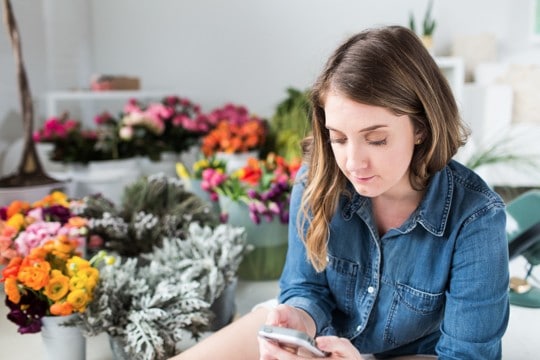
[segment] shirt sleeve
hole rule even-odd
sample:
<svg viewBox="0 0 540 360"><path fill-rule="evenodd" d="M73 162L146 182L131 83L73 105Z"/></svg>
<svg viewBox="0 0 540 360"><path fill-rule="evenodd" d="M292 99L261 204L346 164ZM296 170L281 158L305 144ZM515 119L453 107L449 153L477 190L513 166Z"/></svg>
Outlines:
<svg viewBox="0 0 540 360"><path fill-rule="evenodd" d="M304 185L303 181L299 181L307 171L304 165L298 173L296 182L291 193L288 241L288 247L285 265L280 280L280 289L279 302L304 310L312 317L316 324L317 334L321 334L326 328L330 327L331 319L331 312L335 306L329 288L324 271L319 273L312 266L307 257L306 249L303 241L298 234L298 226L302 225L302 215L300 209L300 205L302 194L304 190Z"/></svg>
<svg viewBox="0 0 540 360"><path fill-rule="evenodd" d="M441 337L436 348L439 359L501 359L501 340L508 324L509 314L508 287L509 280L508 247L505 229L506 217L503 205L494 204L471 215L463 224L456 241L447 291L444 317L441 327Z"/></svg>

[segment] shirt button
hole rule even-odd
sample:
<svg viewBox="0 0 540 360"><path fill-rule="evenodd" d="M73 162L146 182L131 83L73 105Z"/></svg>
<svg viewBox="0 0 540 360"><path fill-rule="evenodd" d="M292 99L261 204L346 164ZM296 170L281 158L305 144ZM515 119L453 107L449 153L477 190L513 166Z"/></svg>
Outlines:
<svg viewBox="0 0 540 360"><path fill-rule="evenodd" d="M372 294L374 292L374 288L371 286L370 285L367 289L368 293Z"/></svg>
<svg viewBox="0 0 540 360"><path fill-rule="evenodd" d="M326 261L329 262L329 258L330 257L326 256Z"/></svg>
<svg viewBox="0 0 540 360"><path fill-rule="evenodd" d="M359 325L356 327L356 331L360 331L361 329L361 325Z"/></svg>

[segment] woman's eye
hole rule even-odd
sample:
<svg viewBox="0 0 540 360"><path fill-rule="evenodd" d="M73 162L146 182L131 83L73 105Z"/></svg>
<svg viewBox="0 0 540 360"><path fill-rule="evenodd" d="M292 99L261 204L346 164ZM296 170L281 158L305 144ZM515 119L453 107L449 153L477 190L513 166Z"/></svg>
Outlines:
<svg viewBox="0 0 540 360"><path fill-rule="evenodd" d="M346 140L345 138L330 138L329 141L332 144L344 144Z"/></svg>
<svg viewBox="0 0 540 360"><path fill-rule="evenodd" d="M386 145L387 142L386 139L384 139L380 140L368 141L368 144L376 146L379 146Z"/></svg>

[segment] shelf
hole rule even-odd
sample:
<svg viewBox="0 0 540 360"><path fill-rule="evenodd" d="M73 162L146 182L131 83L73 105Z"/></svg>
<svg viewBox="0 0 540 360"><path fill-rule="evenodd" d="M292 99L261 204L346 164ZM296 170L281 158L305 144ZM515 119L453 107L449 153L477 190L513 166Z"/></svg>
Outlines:
<svg viewBox="0 0 540 360"><path fill-rule="evenodd" d="M453 92L457 102L460 107L463 99L463 89L465 77L465 71L464 62L462 58L458 57L435 57L434 59L441 70L446 77Z"/></svg>
<svg viewBox="0 0 540 360"><path fill-rule="evenodd" d="M152 99L159 100L163 97L175 94L175 91L157 91L139 90L135 91L123 90L121 91L59 91L49 92L45 94L46 113L46 117L57 116L65 109L60 109L59 104L67 102L79 102L112 101L116 101L120 100L125 101L134 98L141 100L148 99ZM90 114L92 117L96 113Z"/></svg>

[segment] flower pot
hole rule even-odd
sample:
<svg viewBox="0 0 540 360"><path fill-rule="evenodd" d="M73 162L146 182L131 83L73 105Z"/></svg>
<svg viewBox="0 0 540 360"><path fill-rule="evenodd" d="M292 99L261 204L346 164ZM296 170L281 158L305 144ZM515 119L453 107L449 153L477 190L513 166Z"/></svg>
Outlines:
<svg viewBox="0 0 540 360"><path fill-rule="evenodd" d="M245 255L238 271L239 278L245 280L274 280L280 277L284 265L287 250L288 230L288 224L281 223L278 218L274 218L270 223L262 220L260 224L256 224L251 221L248 208L246 204L239 202L232 201L231 199L221 196L220 199L220 206L223 212L228 213L228 222L233 225L246 228L247 242L255 247L252 251Z"/></svg>
<svg viewBox="0 0 540 360"><path fill-rule="evenodd" d="M159 173L163 173L168 176L176 177L176 163L181 160L181 155L174 152L165 152L160 155L160 160L154 161L146 157L140 159L139 163L141 174L142 175L146 176Z"/></svg>
<svg viewBox="0 0 540 360"><path fill-rule="evenodd" d="M41 332L45 358L47 360L85 360L86 356L86 341L79 328L70 326L70 328L61 324L77 315L73 314L68 316L46 316L41 319L42 323L42 327Z"/></svg>
<svg viewBox="0 0 540 360"><path fill-rule="evenodd" d="M124 188L137 179L140 175L140 170L137 157L127 159L97 161L91 162L87 165L78 165L72 164L68 171L69 175L72 180L71 197L81 198L87 195L99 193L117 205L121 204L121 198Z"/></svg>
<svg viewBox="0 0 540 360"><path fill-rule="evenodd" d="M62 190L66 187L66 182L58 182L51 184L30 186L12 187L8 187L0 188L0 206L5 206L15 200L22 200L31 203L40 199L41 199L47 195L52 191L57 189Z"/></svg>
<svg viewBox="0 0 540 360"><path fill-rule="evenodd" d="M237 279L234 279L232 282L228 283L222 293L212 304L210 308L214 315L210 328L211 331L216 331L231 323L235 315L236 309L235 297L236 293L237 283Z"/></svg>
<svg viewBox="0 0 540 360"><path fill-rule="evenodd" d="M250 152L236 153L231 153L217 152L215 155L216 159L223 160L228 164L226 168L229 173L233 172L247 165L247 160L250 158L258 158L258 151L248 151Z"/></svg>
<svg viewBox="0 0 540 360"><path fill-rule="evenodd" d="M123 343L120 337L114 337L109 335L109 343L113 357L113 360L130 360L130 358L124 349L123 344Z"/></svg>

